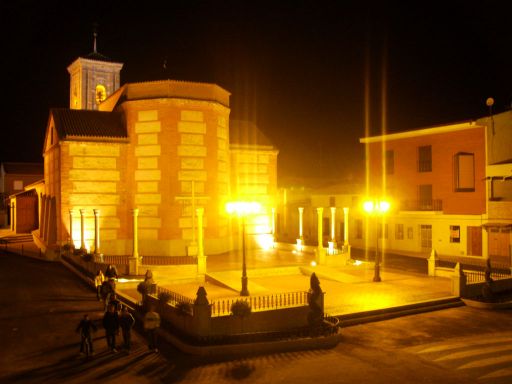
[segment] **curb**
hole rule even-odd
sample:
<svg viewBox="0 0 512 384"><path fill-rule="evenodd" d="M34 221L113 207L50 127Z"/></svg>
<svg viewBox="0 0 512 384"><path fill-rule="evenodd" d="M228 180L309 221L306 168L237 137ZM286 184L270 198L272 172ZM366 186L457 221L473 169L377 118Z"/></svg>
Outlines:
<svg viewBox="0 0 512 384"><path fill-rule="evenodd" d="M502 302L493 303L474 300L468 299L462 299L462 300L467 306L480 309L492 310L501 309L511 309L512 307L512 301Z"/></svg>

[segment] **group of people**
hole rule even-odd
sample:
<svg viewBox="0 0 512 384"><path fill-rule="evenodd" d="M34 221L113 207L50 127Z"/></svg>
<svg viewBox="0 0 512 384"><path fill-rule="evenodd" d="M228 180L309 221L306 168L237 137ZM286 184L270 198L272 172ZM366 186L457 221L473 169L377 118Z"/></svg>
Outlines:
<svg viewBox="0 0 512 384"><path fill-rule="evenodd" d="M103 300L104 304L104 314L102 320L102 325L105 330L106 339L108 348L113 352L118 352L118 346L116 338L121 330L123 341L123 349L129 352L131 348L131 331L136 321L127 306L123 306L117 297L116 290L116 279L118 279L117 269L112 265L108 265L104 273L99 269L96 275L95 280L96 292L98 300ZM96 331L97 327L93 320L90 319L88 314L85 314L77 326L76 331L81 335L80 354L93 355L93 342L92 333ZM145 313L144 322L144 328L147 334L148 340L148 346L151 351L158 352L156 341L157 330L160 325L160 315L151 308Z"/></svg>

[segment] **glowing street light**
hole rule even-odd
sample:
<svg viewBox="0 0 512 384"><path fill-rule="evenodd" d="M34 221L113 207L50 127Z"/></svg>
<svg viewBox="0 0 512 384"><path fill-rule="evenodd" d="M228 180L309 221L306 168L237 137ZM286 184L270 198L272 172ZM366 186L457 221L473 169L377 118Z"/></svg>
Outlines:
<svg viewBox="0 0 512 384"><path fill-rule="evenodd" d="M385 200L377 199L375 200L368 200L363 203L363 208L369 215L373 215L383 217L389 210L391 206L390 202ZM375 261L375 266L373 282L381 282L380 271L380 260L378 248L379 233L378 228L378 222L376 218L376 238Z"/></svg>
<svg viewBox="0 0 512 384"><path fill-rule="evenodd" d="M245 237L245 219L247 215L258 213L261 208L260 204L256 202L231 202L226 204L226 211L230 214L237 214L242 221L242 253L243 257L242 262L242 279L241 277L242 288L240 292L240 296L249 296L248 285L248 281L246 267L246 260Z"/></svg>

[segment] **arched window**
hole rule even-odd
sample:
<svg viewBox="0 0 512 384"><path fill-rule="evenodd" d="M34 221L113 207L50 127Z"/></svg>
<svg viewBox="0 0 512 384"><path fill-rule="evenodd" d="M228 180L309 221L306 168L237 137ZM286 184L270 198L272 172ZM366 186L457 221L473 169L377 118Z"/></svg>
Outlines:
<svg viewBox="0 0 512 384"><path fill-rule="evenodd" d="M106 89L102 84L98 84L96 87L96 103L99 104L105 100L107 96Z"/></svg>

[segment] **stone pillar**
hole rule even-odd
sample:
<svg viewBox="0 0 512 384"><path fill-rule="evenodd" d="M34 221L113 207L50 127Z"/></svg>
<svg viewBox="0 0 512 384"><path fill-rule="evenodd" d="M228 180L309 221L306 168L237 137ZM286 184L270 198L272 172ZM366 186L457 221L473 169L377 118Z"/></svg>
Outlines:
<svg viewBox="0 0 512 384"><path fill-rule="evenodd" d="M349 210L348 206L343 208L344 216L344 244L343 249L344 247L344 253L348 254L348 258L350 258L350 247L351 249L349 242Z"/></svg>
<svg viewBox="0 0 512 384"><path fill-rule="evenodd" d="M298 251L302 251L304 245L303 234L303 214L304 208L302 207L298 207L299 215L299 236L296 242L297 242L297 247Z"/></svg>
<svg viewBox="0 0 512 384"><path fill-rule="evenodd" d="M275 216L276 210L275 208L271 208L272 217L271 218L271 227L273 242L277 241L276 240L276 233L275 220Z"/></svg>
<svg viewBox="0 0 512 384"><path fill-rule="evenodd" d="M330 240L328 243L328 253L331 255L335 254L335 253L337 249L337 244L335 238L335 216L336 208L334 207L330 207L331 215L330 236Z"/></svg>
<svg viewBox="0 0 512 384"><path fill-rule="evenodd" d="M45 238L46 224L47 208L46 203L47 199L46 195L42 195L41 200L41 215L39 231L40 232L39 237L44 241Z"/></svg>
<svg viewBox="0 0 512 384"><path fill-rule="evenodd" d="M325 250L323 246L323 207L318 207L317 210L318 219L317 223L318 235L317 256L317 263L321 265L326 263L325 262Z"/></svg>
<svg viewBox="0 0 512 384"><path fill-rule="evenodd" d="M69 230L70 242L70 246L74 248L73 235L73 219L75 212L74 210L70 209L69 212Z"/></svg>
<svg viewBox="0 0 512 384"><path fill-rule="evenodd" d="M132 255L129 259L129 275L137 275L138 273L139 260L138 245L138 216L139 210L136 208L132 210L133 220L133 248Z"/></svg>
<svg viewBox="0 0 512 384"><path fill-rule="evenodd" d="M85 236L85 209L80 209L79 212L80 212L81 224L81 244L80 249L84 252L86 251Z"/></svg>
<svg viewBox="0 0 512 384"><path fill-rule="evenodd" d="M16 218L15 207L15 203L13 202L12 201L10 206L11 210L11 231L15 232L15 222Z"/></svg>
<svg viewBox="0 0 512 384"><path fill-rule="evenodd" d="M207 297L207 293L204 287L199 287L194 303L193 316L193 329L192 333L201 336L209 336L211 327L211 308L208 301Z"/></svg>
<svg viewBox="0 0 512 384"><path fill-rule="evenodd" d="M100 233L99 222L100 210L98 209L94 209L93 212L94 212L95 222L94 221L95 229L94 245L95 249L94 252L95 258L96 256L100 259L96 261L102 261L101 259L100 244Z"/></svg>
<svg viewBox="0 0 512 384"><path fill-rule="evenodd" d="M454 271L452 277L452 295L455 296L459 296L464 297L466 292L466 277L460 265L460 263L457 263L454 268Z"/></svg>
<svg viewBox="0 0 512 384"><path fill-rule="evenodd" d="M204 253L204 245L203 226L203 222L204 208L201 207L196 209L197 219L197 244L198 248L197 255L197 273L199 277L204 279L206 272L206 257Z"/></svg>
<svg viewBox="0 0 512 384"><path fill-rule="evenodd" d="M432 249L431 254L428 260L428 276L435 276L436 274L435 270L436 268L436 259L437 261L436 253L435 249Z"/></svg>

